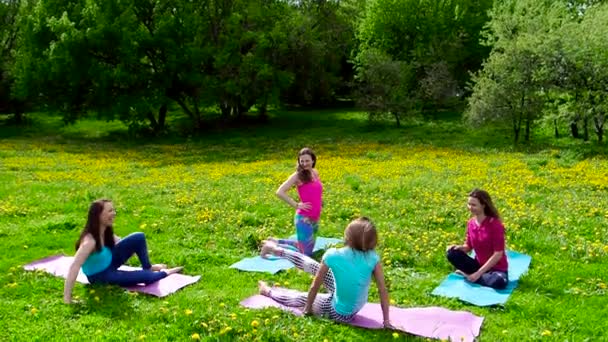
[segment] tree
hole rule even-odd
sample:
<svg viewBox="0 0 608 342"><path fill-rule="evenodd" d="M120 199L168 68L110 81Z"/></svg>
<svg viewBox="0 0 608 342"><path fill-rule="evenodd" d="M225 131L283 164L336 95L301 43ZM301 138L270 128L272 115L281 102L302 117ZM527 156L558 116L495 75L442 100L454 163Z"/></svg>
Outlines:
<svg viewBox="0 0 608 342"><path fill-rule="evenodd" d="M409 64L401 61L395 61L381 52L373 49L370 49L359 55L358 65L362 69L358 71L358 78L359 86L357 96L357 105L367 111L371 120L382 118L385 116L391 116L395 119L397 126L400 126L401 119L414 110L415 104L411 95L415 86L413 75L413 71Z"/></svg>
<svg viewBox="0 0 608 342"><path fill-rule="evenodd" d="M145 123L156 133L164 129L170 103L177 104L198 130L202 127L206 108L218 106L225 117L239 117L254 104L260 103L262 107L278 98L278 93L288 85L291 79L289 73L283 72L280 57L284 50L285 26L282 19L289 6L281 1L208 0L196 1L179 0L164 2L141 0L130 2L114 0L77 2L61 0L40 0L34 2L33 14L23 23L25 43L19 54L19 83L21 93L28 95L41 94L44 102L63 112L67 121L74 120L87 111L92 109L108 119L119 118L135 128Z"/></svg>
<svg viewBox="0 0 608 342"><path fill-rule="evenodd" d="M606 53L608 46L606 39L608 35L608 3L587 8L584 16L580 22L565 26L563 35L565 43L568 69L568 79L563 84L564 89L574 94L575 105L583 115L585 131L585 139L588 140L587 123L591 119L599 143L603 143L604 133L604 127L608 105L608 57Z"/></svg>
<svg viewBox="0 0 608 342"><path fill-rule="evenodd" d="M19 37L19 32L17 23L19 14L20 4L20 0L5 0L0 2L0 113L5 113L12 114L14 122L18 124L22 123L26 102L22 99L16 97L12 92L13 85L15 80L13 71L15 54Z"/></svg>
<svg viewBox="0 0 608 342"><path fill-rule="evenodd" d="M368 2L365 14L357 30L358 45L356 55L365 54L367 50L377 50L389 56L392 60L407 63L413 71L413 78L419 91L409 94L419 103L418 107L425 112L432 112L448 103L447 99L460 96L472 70L476 71L489 51L488 47L482 46L479 42L481 30L488 18L486 13L493 1L439 0L377 0ZM358 65L357 70L364 70Z"/></svg>
<svg viewBox="0 0 608 342"><path fill-rule="evenodd" d="M474 85L465 117L473 124L480 124L486 122L505 122L510 124L513 130L515 144L519 141L522 128L524 129L524 138L526 142L530 140L531 128L533 122L539 115L543 105L543 99L540 93L541 83L536 76L536 69L540 59L531 46L531 42L518 41L500 53L492 53L484 65L482 71L473 78Z"/></svg>
<svg viewBox="0 0 608 342"><path fill-rule="evenodd" d="M492 46L492 51L482 70L473 78L472 94L468 101L469 105L465 117L472 123L481 123L489 121L509 122L513 130L515 143L519 141L522 128L524 129L524 140L529 142L532 124L540 117L549 93L556 80L563 79L565 71L554 73L562 65L563 54L559 53L559 43L554 32L559 30L569 19L564 3L556 3L546 0L541 1L531 0L509 0L496 3L491 12L491 17L485 36L485 43Z"/></svg>

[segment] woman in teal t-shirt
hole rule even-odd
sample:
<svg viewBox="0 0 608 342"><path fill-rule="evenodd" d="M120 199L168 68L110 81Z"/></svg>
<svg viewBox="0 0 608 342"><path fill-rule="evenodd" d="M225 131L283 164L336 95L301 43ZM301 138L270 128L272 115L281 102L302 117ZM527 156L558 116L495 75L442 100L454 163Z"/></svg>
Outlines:
<svg viewBox="0 0 608 342"><path fill-rule="evenodd" d="M389 317L389 300L380 259L374 249L377 242L377 232L375 226L368 218L362 217L351 222L345 230L345 247L337 249L332 247L324 255L320 264L314 260L300 253L279 247L272 241L266 241L262 248L262 256L269 254L287 258L299 268L316 276L308 293L295 291L287 291L271 288L264 281L259 282L260 294L267 296L286 306L295 307L304 307L304 314L311 314L324 315L331 319L340 322L350 322L367 301L369 288L373 276L379 289L385 327L391 327ZM325 294L317 294L322 282L329 293Z"/></svg>
<svg viewBox="0 0 608 342"><path fill-rule="evenodd" d="M182 267L167 269L166 265L160 264L152 265L149 260L146 241L143 233L133 233L122 239L115 235L112 226L116 213L111 201L103 199L92 203L89 209L87 223L75 245L76 253L65 282L64 295L64 300L67 304L72 302L72 290L81 266L90 283L105 283L123 286L129 286L142 283L149 284L166 277L170 274L180 272ZM117 269L130 258L133 254L137 254L142 266L142 270L134 271L122 271Z"/></svg>

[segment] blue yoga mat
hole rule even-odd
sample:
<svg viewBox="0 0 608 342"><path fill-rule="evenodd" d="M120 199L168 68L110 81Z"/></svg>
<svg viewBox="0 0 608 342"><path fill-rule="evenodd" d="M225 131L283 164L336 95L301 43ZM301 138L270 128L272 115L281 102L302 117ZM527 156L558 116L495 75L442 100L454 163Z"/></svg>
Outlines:
<svg viewBox="0 0 608 342"><path fill-rule="evenodd" d="M454 273L451 274L431 293L435 295L453 298L457 298L463 301L479 306L501 305L506 303L509 297L518 284L520 277L527 272L532 258L528 255L512 251L507 251L507 256L509 264L509 268L508 272L509 278L509 283L506 289L499 290L469 282L461 275Z"/></svg>
<svg viewBox="0 0 608 342"><path fill-rule="evenodd" d="M272 274L295 267L291 262L283 258L271 256L265 259L260 256L254 256L256 257L245 258L229 267L244 271L255 272L266 272ZM325 249L330 245L341 243L344 240L340 239L321 237L317 237L315 243L314 252ZM295 235L289 237L289 239L296 239Z"/></svg>

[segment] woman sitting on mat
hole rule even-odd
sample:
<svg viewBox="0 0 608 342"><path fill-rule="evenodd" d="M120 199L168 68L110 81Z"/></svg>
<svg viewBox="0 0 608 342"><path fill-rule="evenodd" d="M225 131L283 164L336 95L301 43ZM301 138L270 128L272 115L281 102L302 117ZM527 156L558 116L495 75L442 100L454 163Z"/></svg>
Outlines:
<svg viewBox="0 0 608 342"><path fill-rule="evenodd" d="M498 289L504 289L508 283L508 263L505 251L505 234L504 227L488 193L484 190L476 189L469 194L468 201L468 209L473 215L467 224L466 242L462 245L453 245L447 248L447 259L457 269L457 273L464 275L468 281ZM475 258L471 258L468 254L472 249L475 253Z"/></svg>
<svg viewBox="0 0 608 342"><path fill-rule="evenodd" d="M298 154L297 166L296 170L279 188L276 192L276 195L296 210L295 214L294 221L296 227L297 241L292 240L271 238L271 240L281 245L287 245L295 247L303 254L311 256L313 252L315 241L315 236L318 230L318 222L321 215L323 187L316 169L316 156L312 150L308 148L303 148ZM299 196L300 202L293 200L286 192L296 185Z"/></svg>
<svg viewBox="0 0 608 342"><path fill-rule="evenodd" d="M379 291L385 327L391 327L389 317L389 297L386 287L380 258L374 249L377 242L377 230L369 218L361 217L351 222L345 230L345 247L337 249L332 247L324 254L320 264L306 255L292 250L279 247L272 241L266 241L262 248L262 256L271 254L288 259L300 269L316 276L308 292L288 291L272 288L262 281L258 282L260 294L267 296L284 305L292 307L303 307L304 313L325 316L335 321L346 323L352 320L359 310L367 303L369 287L373 276L375 280ZM322 282L328 292L327 294L318 294Z"/></svg>
<svg viewBox="0 0 608 342"><path fill-rule="evenodd" d="M160 264L152 265L149 260L145 236L141 233L133 233L122 239L115 235L112 226L116 213L111 201L103 199L92 203L89 209L87 223L75 245L76 253L65 282L64 293L64 301L72 304L72 290L81 266L90 283L103 283L128 286L153 283L174 273L181 271L182 267L167 269L166 265ZM142 266L142 270L132 271L122 271L117 269L135 253L138 257Z"/></svg>

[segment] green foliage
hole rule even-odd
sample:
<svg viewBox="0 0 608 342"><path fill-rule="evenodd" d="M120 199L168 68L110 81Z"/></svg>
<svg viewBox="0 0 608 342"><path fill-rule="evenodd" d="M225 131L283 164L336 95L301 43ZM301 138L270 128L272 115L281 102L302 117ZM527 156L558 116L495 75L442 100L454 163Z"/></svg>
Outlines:
<svg viewBox="0 0 608 342"><path fill-rule="evenodd" d="M20 123L23 119L24 110L26 109L26 103L21 99L16 97L12 92L13 85L15 80L14 73L15 51L19 44L19 31L17 23L21 0L6 0L0 2L0 114L12 114L15 122Z"/></svg>
<svg viewBox="0 0 608 342"><path fill-rule="evenodd" d="M485 34L487 44L493 47L492 53L484 65L484 69L475 76L472 95L469 99L469 109L466 116L472 124L487 121L506 121L512 125L515 141L519 141L521 122L525 124L525 141L529 140L531 127L535 120L553 125L555 136L559 136L559 124L568 124L574 138L578 137L578 124L581 120L584 128L583 139L588 140L588 127L591 120L599 142L602 142L606 108L606 51L608 44L604 38L608 35L607 4L596 4L592 2L577 5L567 1L513 1L497 2L491 13L492 19ZM573 6L578 8L573 16L572 10Z"/></svg>
<svg viewBox="0 0 608 342"><path fill-rule="evenodd" d="M416 108L426 113L450 106L451 100L462 95L464 86L469 77L469 73L478 69L489 50L479 43L481 29L487 19L486 11L491 7L491 1L463 1L453 0L437 1L415 0L377 0L368 2L365 14L358 28L357 35L359 43L356 53L357 68L359 80L365 79L365 69L373 66L362 64L366 57L362 57L370 51L378 51L392 60L407 64L411 79L403 89L402 98L410 97L403 106L412 107L411 103L417 103ZM365 84L360 85L364 88L369 86Z"/></svg>
<svg viewBox="0 0 608 342"><path fill-rule="evenodd" d="M26 43L21 51L20 68L20 86L25 95L42 94L45 103L64 110L71 115L67 120L77 119L80 113L93 109L110 119L117 117L133 126L147 120L155 131L163 130L168 103L176 103L199 129L203 124L202 108L218 105L225 117L239 116L256 103L272 104L277 102L279 91L290 84L290 74L281 70L282 56L286 48L285 42L286 24L277 18L285 18L288 7L282 1L175 1L164 3L146 0L139 0L132 3L121 1L88 1L77 5L71 2L44 0L36 2L33 13L23 21Z"/></svg>

